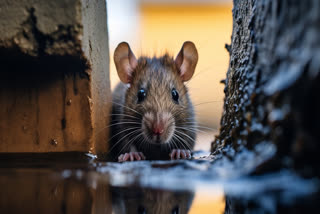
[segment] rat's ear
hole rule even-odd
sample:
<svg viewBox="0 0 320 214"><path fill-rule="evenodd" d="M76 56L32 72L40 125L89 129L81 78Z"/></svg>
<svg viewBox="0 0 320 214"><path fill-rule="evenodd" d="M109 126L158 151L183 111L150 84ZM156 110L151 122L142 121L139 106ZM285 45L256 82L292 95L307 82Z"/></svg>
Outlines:
<svg viewBox="0 0 320 214"><path fill-rule="evenodd" d="M180 72L180 73L182 80L182 81L186 81L190 80L194 73L198 60L198 53L196 48L193 42L189 41L185 41L180 51L175 60L175 62Z"/></svg>
<svg viewBox="0 0 320 214"><path fill-rule="evenodd" d="M130 83L131 81L132 74L138 64L137 60L130 48L129 44L125 42L121 42L117 47L114 52L114 60L118 75L120 79L123 83Z"/></svg>

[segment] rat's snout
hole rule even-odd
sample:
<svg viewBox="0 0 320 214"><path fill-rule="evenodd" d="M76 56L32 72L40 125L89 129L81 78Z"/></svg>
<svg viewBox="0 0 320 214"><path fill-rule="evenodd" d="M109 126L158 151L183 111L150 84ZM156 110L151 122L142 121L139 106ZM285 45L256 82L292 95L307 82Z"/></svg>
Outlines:
<svg viewBox="0 0 320 214"><path fill-rule="evenodd" d="M153 125L152 124L152 129L153 135L155 135L159 136L163 134L164 132L165 127L163 121L155 121Z"/></svg>
<svg viewBox="0 0 320 214"><path fill-rule="evenodd" d="M174 123L173 118L171 113L165 112L146 112L143 118L142 127L144 131L146 137L151 141L148 142L159 143L165 143L172 137L174 129Z"/></svg>

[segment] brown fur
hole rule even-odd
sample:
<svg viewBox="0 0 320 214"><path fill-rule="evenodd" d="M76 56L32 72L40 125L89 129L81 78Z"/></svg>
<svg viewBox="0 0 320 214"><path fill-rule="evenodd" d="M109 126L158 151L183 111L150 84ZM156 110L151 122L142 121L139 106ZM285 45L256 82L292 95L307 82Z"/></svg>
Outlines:
<svg viewBox="0 0 320 214"><path fill-rule="evenodd" d="M125 84L121 83L114 89L113 98L112 124L123 123L111 126L111 152L115 159L120 153L131 152L133 147L139 152L143 152L148 159L169 159L169 154L172 149L193 149L195 138L195 123L193 106L189 97L187 89L182 80L177 67L173 58L167 54L159 58L155 57L151 58L145 57L139 57L137 66L132 74L131 83L129 89ZM152 115L168 112L171 114L171 118L168 118L166 130L162 137L163 142L159 143L153 142L148 136L149 130L143 130L147 133L138 137L141 132L135 130L141 127L146 128L141 124L149 121L143 121L143 115L149 112ZM144 88L147 94L145 100L141 103L137 103L137 94L140 88ZM173 102L171 93L173 87L179 92L179 104ZM180 137L173 138L169 135L173 132ZM176 130L175 126L184 128ZM127 131L124 129L132 129ZM132 133L129 132L136 131Z"/></svg>

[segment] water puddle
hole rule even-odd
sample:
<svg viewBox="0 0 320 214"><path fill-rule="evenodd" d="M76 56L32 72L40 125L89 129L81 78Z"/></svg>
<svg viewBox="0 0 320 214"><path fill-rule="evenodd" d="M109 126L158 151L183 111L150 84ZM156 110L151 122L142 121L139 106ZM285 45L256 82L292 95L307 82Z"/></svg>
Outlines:
<svg viewBox="0 0 320 214"><path fill-rule="evenodd" d="M260 176L244 176L244 171L248 172L252 166L252 157L247 151L246 158L240 156L241 167L226 159L220 159L213 163L212 157L208 158L207 153L196 153L196 160L184 161L148 161L121 163L100 162L92 158L85 162L56 162L46 159L35 165L23 158L20 162L5 161L0 164L0 213L112 213L116 214L129 213L145 214L150 213L154 214L201 213L228 213L276 213L280 207L290 207L304 201L312 201L318 191L319 181L315 179L304 179L288 170L283 170L279 172ZM258 159L254 163L259 164Z"/></svg>

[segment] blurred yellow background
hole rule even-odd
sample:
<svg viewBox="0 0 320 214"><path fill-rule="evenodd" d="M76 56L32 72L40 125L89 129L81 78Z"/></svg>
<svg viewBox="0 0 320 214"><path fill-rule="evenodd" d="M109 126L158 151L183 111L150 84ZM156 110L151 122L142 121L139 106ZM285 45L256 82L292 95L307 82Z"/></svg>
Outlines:
<svg viewBox="0 0 320 214"><path fill-rule="evenodd" d="M168 52L175 56L179 51L184 41L190 40L194 42L198 50L199 56L199 60L196 71L191 81L187 83L196 110L198 121L201 125L210 127L214 130L205 130L207 134L201 133L197 140L196 149L209 150L214 135L218 130L223 107L224 87L219 81L224 79L228 68L229 56L224 47L226 43L230 44L232 29L232 2L223 0L127 0L107 0L108 12L108 16L110 52L110 73L112 89L119 81L113 61L113 51L120 42L127 41L137 57L144 55L150 56L162 54ZM212 195L207 195L197 191L189 214L206 214L223 213L225 204L223 192L212 197Z"/></svg>
<svg viewBox="0 0 320 214"><path fill-rule="evenodd" d="M174 56L179 52L184 41L190 40L194 42L198 50L199 56L199 61L194 76L187 84L190 90L191 97L195 106L198 122L202 125L212 128L214 130L202 130L209 133L199 135L196 149L201 149L208 150L213 139L214 133L218 130L223 106L223 91L224 85L219 82L225 78L228 65L229 57L227 52L224 47L225 43L230 43L232 27L232 5L230 1L206 0L201 0L195 1L189 0L185 1L173 0L169 1L165 0L108 0L108 17L110 44L110 51L111 84L113 89L119 80L113 61L113 51L120 42L125 41L129 42L130 46L137 57L144 55L150 56L162 54L168 52Z"/></svg>
<svg viewBox="0 0 320 214"><path fill-rule="evenodd" d="M201 192L196 192L192 205L188 213L189 214L220 214L224 213L225 207L225 201L223 192L219 195L206 194Z"/></svg>

